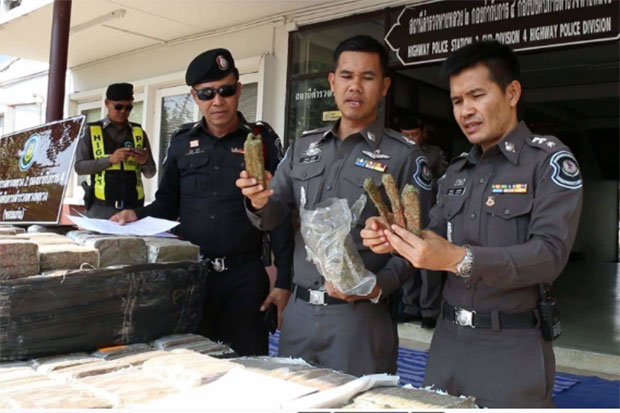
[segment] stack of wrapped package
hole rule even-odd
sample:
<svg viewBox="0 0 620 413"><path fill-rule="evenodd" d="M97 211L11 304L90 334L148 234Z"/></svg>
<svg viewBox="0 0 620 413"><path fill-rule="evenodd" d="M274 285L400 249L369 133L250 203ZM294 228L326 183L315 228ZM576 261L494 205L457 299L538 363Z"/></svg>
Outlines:
<svg viewBox="0 0 620 413"><path fill-rule="evenodd" d="M176 240L176 255L185 259L169 260L178 262L148 264L147 243L143 238L100 235L83 231L72 231L67 236L50 232L27 232L4 228L5 235L0 235L0 361L18 360L77 351L90 351L99 347L143 342L172 333L186 333L195 331L200 321L205 291L206 269L199 261L199 254L187 254L188 249L194 252L200 249L188 242ZM175 247L168 247L167 256L175 258Z"/></svg>
<svg viewBox="0 0 620 413"><path fill-rule="evenodd" d="M0 407L17 408L134 408L151 410L170 405L169 400L182 401L177 409L209 407L209 400L199 396L228 374L241 371L257 374L257 381L275 380L271 384L291 382L308 389L309 396L335 400L323 407L375 410L382 409L437 409L474 407L474 398L459 398L425 390L392 386L348 392L358 378L328 369L314 367L300 359L265 357L222 358L232 354L232 350L224 345L194 334L177 334L163 337L152 342L98 349L91 353L82 352L58 356L37 358L21 362L0 363ZM231 382L232 388L217 387L239 397L230 401L230 408L234 409L241 401L244 405L265 402L260 400L239 400L246 396L244 387ZM346 393L345 398L332 396Z"/></svg>

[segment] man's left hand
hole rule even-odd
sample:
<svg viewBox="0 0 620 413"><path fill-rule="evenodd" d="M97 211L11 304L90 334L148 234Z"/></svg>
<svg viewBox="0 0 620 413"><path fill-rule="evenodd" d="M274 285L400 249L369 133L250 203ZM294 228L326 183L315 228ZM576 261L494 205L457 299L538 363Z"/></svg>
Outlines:
<svg viewBox="0 0 620 413"><path fill-rule="evenodd" d="M347 295L341 292L335 285L330 282L326 282L325 284L327 292L329 296L349 302L352 302L360 300L370 300L375 298L379 295L381 290L377 283L371 292L371 293L365 296L353 295Z"/></svg>
<svg viewBox="0 0 620 413"><path fill-rule="evenodd" d="M279 329L281 328L283 311L287 304L291 295L291 291L284 289L278 288L274 288L269 294L261 306L260 311L265 312L271 303L275 304L277 308L277 318L278 322L277 327Z"/></svg>

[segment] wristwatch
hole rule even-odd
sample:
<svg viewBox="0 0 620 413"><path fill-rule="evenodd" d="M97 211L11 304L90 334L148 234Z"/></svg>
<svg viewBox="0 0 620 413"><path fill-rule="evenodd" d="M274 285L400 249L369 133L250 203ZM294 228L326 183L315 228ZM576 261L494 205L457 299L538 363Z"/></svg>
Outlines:
<svg viewBox="0 0 620 413"><path fill-rule="evenodd" d="M464 245L466 252L463 258L456 266L456 275L464 278L468 278L471 276L473 265L474 259L473 254L469 246Z"/></svg>

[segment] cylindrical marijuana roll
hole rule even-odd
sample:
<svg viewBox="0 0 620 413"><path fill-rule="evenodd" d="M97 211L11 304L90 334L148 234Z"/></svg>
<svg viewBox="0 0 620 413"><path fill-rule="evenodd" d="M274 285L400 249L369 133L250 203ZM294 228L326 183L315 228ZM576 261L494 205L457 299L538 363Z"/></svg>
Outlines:
<svg viewBox="0 0 620 413"><path fill-rule="evenodd" d="M381 217L384 218L387 223L390 223L389 214L389 210L387 207L379 190L375 184L372 178L366 178L364 181L363 186L366 191L379 212Z"/></svg>
<svg viewBox="0 0 620 413"><path fill-rule="evenodd" d="M256 179L258 184L265 186L266 181L265 176L263 145L261 135L254 135L251 131L248 135L244 144L244 152L245 168L251 177Z"/></svg>
<svg viewBox="0 0 620 413"><path fill-rule="evenodd" d="M421 227L420 222L420 206L418 196L418 191L412 184L406 184L402 192L402 203L404 207L404 213L407 225L407 230L415 235L420 236Z"/></svg>
<svg viewBox="0 0 620 413"><path fill-rule="evenodd" d="M399 192L394 180L393 176L390 174L382 174L382 181L387 195L390 201L391 206L395 224L404 228L406 227L405 216L404 218L403 209L400 199Z"/></svg>

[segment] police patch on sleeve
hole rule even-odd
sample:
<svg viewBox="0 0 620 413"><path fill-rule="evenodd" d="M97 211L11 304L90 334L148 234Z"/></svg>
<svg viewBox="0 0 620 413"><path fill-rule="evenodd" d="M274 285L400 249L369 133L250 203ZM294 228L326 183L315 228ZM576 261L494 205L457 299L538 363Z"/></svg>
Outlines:
<svg viewBox="0 0 620 413"><path fill-rule="evenodd" d="M577 163L573 155L567 151L560 151L553 155L550 160L550 164L553 169L553 172L551 177L552 181L563 188L572 189L576 189L582 187L582 181L580 171Z"/></svg>
<svg viewBox="0 0 620 413"><path fill-rule="evenodd" d="M415 173L413 174L413 178L420 188L427 190L431 190L432 186L432 176L430 171L428 159L424 156L419 156L416 160L416 165L417 167Z"/></svg>

